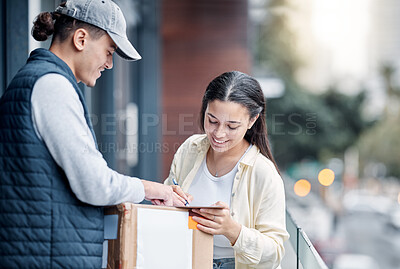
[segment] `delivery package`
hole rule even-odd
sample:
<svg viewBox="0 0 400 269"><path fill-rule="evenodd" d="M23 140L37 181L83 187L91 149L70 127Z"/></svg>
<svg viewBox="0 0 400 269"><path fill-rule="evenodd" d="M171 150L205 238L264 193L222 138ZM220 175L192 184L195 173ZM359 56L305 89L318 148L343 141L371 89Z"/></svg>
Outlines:
<svg viewBox="0 0 400 269"><path fill-rule="evenodd" d="M196 224L191 218L189 209L170 207L128 203L124 203L117 206L105 208L105 239L103 247L103 268L114 269L211 269L213 257L213 236L202 232L196 228Z"/></svg>

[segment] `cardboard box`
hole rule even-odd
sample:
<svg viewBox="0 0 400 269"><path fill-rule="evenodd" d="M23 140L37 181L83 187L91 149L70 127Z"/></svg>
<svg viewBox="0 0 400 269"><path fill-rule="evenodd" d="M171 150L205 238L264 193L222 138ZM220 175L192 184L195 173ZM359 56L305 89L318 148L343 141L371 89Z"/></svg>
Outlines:
<svg viewBox="0 0 400 269"><path fill-rule="evenodd" d="M177 236L177 241L181 233L185 239L190 238L187 245L178 247L184 248L188 254L191 246L192 257L190 257L192 266L187 269L205 269L212 268L213 253L213 236L202 232L196 229L189 229L189 226L194 227L192 220L182 221L182 218L189 217L188 210L179 208L159 206L126 203L113 207L105 208L105 218L111 219L111 226L116 225L115 236L105 236L105 250L108 252L106 264L108 269L160 269L158 268L145 268L149 266L139 266L143 260L156 259L168 255L164 260L170 259L171 255L163 253L173 251L175 240L171 240L171 236ZM138 235L138 226L144 234L144 229L143 221L148 221L150 232L153 227L161 227L167 231L148 235ZM153 247L156 243L158 245L151 249L151 254L147 253L143 250L138 254L138 240L152 240ZM189 257L182 257L182 251L175 251L173 257L175 262ZM174 214L179 216L176 223L171 223L175 221ZM170 221L165 222L165 217L170 218ZM140 212L146 212L147 220L144 213L137 214ZM153 236L157 237L155 242ZM168 229L172 229L170 234ZM139 250L143 247L139 245ZM178 230L174 229L179 226ZM179 269L185 269L187 268L176 268ZM149 222L149 215L151 219ZM138 261L138 255L140 260Z"/></svg>

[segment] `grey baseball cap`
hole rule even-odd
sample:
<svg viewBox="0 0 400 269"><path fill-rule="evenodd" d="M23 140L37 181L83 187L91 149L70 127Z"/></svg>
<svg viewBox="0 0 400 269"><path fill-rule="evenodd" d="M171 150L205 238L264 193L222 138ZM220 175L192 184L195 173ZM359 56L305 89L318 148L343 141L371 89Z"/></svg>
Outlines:
<svg viewBox="0 0 400 269"><path fill-rule="evenodd" d="M55 11L56 12L96 26L106 31L117 46L117 50L116 51L118 55L127 60L138 60L142 58L128 39L126 33L126 21L120 8L112 0L68 0L64 6L58 6Z"/></svg>

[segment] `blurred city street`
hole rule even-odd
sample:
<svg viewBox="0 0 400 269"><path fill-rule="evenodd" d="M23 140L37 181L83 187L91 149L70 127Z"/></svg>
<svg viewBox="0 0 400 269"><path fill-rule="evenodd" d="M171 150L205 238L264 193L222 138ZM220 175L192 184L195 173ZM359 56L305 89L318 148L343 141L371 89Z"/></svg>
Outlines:
<svg viewBox="0 0 400 269"><path fill-rule="evenodd" d="M297 223L307 234L324 261L325 261L329 268L338 269L346 268L357 269L400 269L400 227L397 222L394 212L400 209L400 205L395 202L388 204L388 199L383 196L368 196L359 191L354 192L350 192L351 197L346 197L342 212L337 213L326 205L324 201L316 194L311 192L305 197L298 197L292 192L293 186L288 178L286 182L287 200L287 206L293 217ZM347 267L340 265L345 263L344 256L351 267Z"/></svg>
<svg viewBox="0 0 400 269"><path fill-rule="evenodd" d="M354 253L367 255L375 259L382 269L400 269L400 229L395 229L389 226L387 216L381 215L377 215L373 213L355 213L353 214L346 214L340 217L339 220L337 232L335 235L336 238L344 238L345 242L345 246L344 251L348 253Z"/></svg>

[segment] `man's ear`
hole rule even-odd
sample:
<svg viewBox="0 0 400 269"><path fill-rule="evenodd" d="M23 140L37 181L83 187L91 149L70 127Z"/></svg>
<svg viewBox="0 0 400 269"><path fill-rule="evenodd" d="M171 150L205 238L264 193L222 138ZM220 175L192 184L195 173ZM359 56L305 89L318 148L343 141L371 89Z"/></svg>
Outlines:
<svg viewBox="0 0 400 269"><path fill-rule="evenodd" d="M78 28L74 33L73 38L73 44L75 48L79 51L82 51L84 48L86 44L89 37L89 35L88 31L82 28Z"/></svg>

